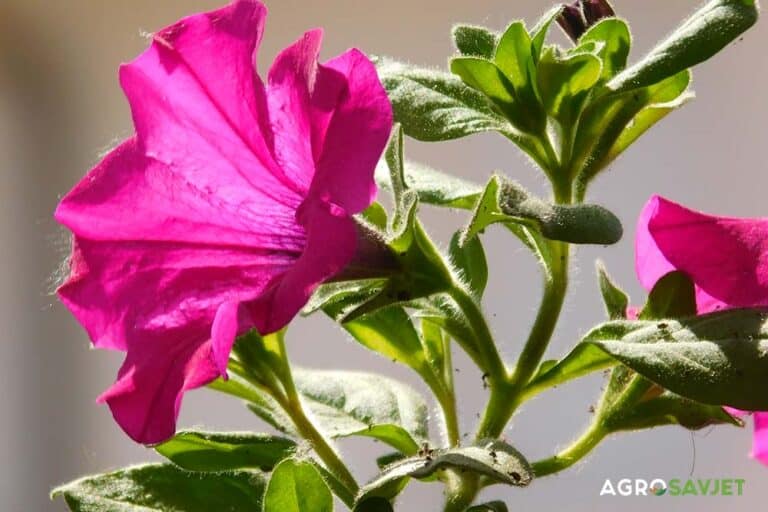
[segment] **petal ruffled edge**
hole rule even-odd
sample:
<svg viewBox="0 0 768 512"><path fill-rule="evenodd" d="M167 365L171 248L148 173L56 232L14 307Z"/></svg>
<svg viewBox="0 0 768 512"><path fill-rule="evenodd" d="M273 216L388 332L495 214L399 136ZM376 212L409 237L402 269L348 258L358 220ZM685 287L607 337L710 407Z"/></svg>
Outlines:
<svg viewBox="0 0 768 512"><path fill-rule="evenodd" d="M184 393L189 390L203 386L217 378L220 374L213 360L210 342L180 342L175 344L167 340L154 340L155 343L145 345L141 351L129 351L119 372L117 381L96 400L100 403L107 403L116 421L131 439L141 444L157 444L173 436Z"/></svg>

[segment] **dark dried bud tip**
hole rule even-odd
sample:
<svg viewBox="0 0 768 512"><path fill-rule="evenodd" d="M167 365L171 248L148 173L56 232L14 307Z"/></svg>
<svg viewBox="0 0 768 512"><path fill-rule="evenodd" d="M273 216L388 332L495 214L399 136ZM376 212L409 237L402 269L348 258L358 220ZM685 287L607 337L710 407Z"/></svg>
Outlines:
<svg viewBox="0 0 768 512"><path fill-rule="evenodd" d="M592 26L602 19L609 17L615 16L615 11L607 0L578 0L570 4L564 5L561 13L556 20L560 26L573 42L577 43L580 37Z"/></svg>
<svg viewBox="0 0 768 512"><path fill-rule="evenodd" d="M615 16L615 12L614 10L607 0L582 0L582 8L587 24L587 28L595 24L602 19Z"/></svg>
<svg viewBox="0 0 768 512"><path fill-rule="evenodd" d="M573 42L577 42L581 35L586 31L587 25L582 10L579 5L578 1L571 5L564 5L563 9L557 19L558 24Z"/></svg>

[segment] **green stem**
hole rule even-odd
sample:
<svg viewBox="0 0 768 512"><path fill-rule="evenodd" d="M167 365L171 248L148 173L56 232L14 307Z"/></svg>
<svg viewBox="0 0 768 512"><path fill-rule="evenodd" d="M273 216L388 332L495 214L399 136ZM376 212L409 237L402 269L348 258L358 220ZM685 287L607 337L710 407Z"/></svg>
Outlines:
<svg viewBox="0 0 768 512"><path fill-rule="evenodd" d="M291 418L299 434L308 441L314 450L329 470L353 496L359 491L359 487L352 474L324 436L317 430L312 422L307 416L300 402L293 402L289 401L281 404Z"/></svg>
<svg viewBox="0 0 768 512"><path fill-rule="evenodd" d="M549 271L539 311L530 334L511 377L501 384L492 385L490 399L477 433L478 439L499 437L516 409L523 401L526 386L537 369L545 352L553 333L563 305L568 281L569 245L562 242L550 241L550 252L552 256L549 266Z"/></svg>
<svg viewBox="0 0 768 512"><path fill-rule="evenodd" d="M537 477L547 476L563 470L573 465L587 455L609 432L603 427L601 422L596 421L575 441L568 447L556 455L533 463L532 466L534 473Z"/></svg>
<svg viewBox="0 0 768 512"><path fill-rule="evenodd" d="M444 512L463 512L472 504L480 489L479 479L477 474L469 473L460 473L453 471L446 475L446 500Z"/></svg>
<svg viewBox="0 0 768 512"><path fill-rule="evenodd" d="M482 363L482 369L487 375L489 383L502 382L507 378L507 371L481 309L479 303L462 288L455 285L448 293L454 301L465 317L475 338L475 345Z"/></svg>
<svg viewBox="0 0 768 512"><path fill-rule="evenodd" d="M444 371L442 375L433 377L434 373L423 377L439 403L443 418L445 427L445 432L449 446L454 447L459 445L460 440L460 436L453 377L453 369L450 336L443 334L442 337Z"/></svg>
<svg viewBox="0 0 768 512"><path fill-rule="evenodd" d="M297 391L288 360L283 336L278 334L278 345L283 366L281 373L281 380L284 389L285 395L273 392L273 396L288 414L296 427L299 434L310 443L312 447L331 473L336 476L352 495L357 494L359 487L354 477L328 441L317 429L306 414Z"/></svg>
<svg viewBox="0 0 768 512"><path fill-rule="evenodd" d="M533 463L534 474L538 477L554 474L571 466L589 454L612 430L612 425L647 392L651 382L636 374L624 390L615 401L609 403L604 396L592 423L584 433L566 449L554 456Z"/></svg>

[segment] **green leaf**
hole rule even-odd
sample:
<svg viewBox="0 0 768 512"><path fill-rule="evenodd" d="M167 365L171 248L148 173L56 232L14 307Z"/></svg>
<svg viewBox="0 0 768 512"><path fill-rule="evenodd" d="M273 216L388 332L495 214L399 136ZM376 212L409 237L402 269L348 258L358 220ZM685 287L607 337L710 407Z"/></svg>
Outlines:
<svg viewBox="0 0 768 512"><path fill-rule="evenodd" d="M683 272L674 271L668 273L658 280L649 294L648 300L639 315L639 319L646 320L689 317L697 315L695 286L691 279Z"/></svg>
<svg viewBox="0 0 768 512"><path fill-rule="evenodd" d="M343 318L347 313L381 292L386 283L386 279L371 279L367 280L357 280L326 283L318 287L302 310L302 314L306 316L322 309L336 320Z"/></svg>
<svg viewBox="0 0 768 512"><path fill-rule="evenodd" d="M668 84L675 90L681 91L676 97L666 100L660 95L650 98L648 105L642 108L621 132L613 145L607 154L606 161L610 162L614 160L650 128L670 113L680 108L696 97L692 91L686 90L690 81L690 73L684 73Z"/></svg>
<svg viewBox="0 0 768 512"><path fill-rule="evenodd" d="M584 110L574 144L573 170L576 174L577 184L583 189L600 171L606 167L633 142L657 121L672 110L684 104L693 95L686 92L690 82L690 72L684 71L653 85L620 94L603 96L591 102Z"/></svg>
<svg viewBox="0 0 768 512"><path fill-rule="evenodd" d="M423 455L401 460L385 468L379 476L361 488L358 498L359 503L374 496L389 499L397 495L407 484L410 478L431 479L438 471L449 468L464 472L469 472L486 477L489 483L501 483L517 486L527 486L533 477L529 464L519 452L509 445L501 441L489 441L477 446L471 446L442 450L428 450Z"/></svg>
<svg viewBox="0 0 768 512"><path fill-rule="evenodd" d="M321 475L312 463L294 459L287 459L279 464L273 472L268 484L264 498L264 512L304 512L308 511L319 512L331 512L333 508L333 498L331 492Z"/></svg>
<svg viewBox="0 0 768 512"><path fill-rule="evenodd" d="M385 150L384 157L385 162L389 170L390 182L395 203L396 208L399 208L403 200L402 196L407 188L405 181L405 165L403 143L403 128L401 124L395 124L390 140Z"/></svg>
<svg viewBox="0 0 768 512"><path fill-rule="evenodd" d="M407 188L416 192L420 202L440 206L471 210L482 192L482 186L437 170L422 164L406 160L404 171L405 183ZM376 181L381 188L392 191L392 184L387 167L380 162L376 169Z"/></svg>
<svg viewBox="0 0 768 512"><path fill-rule="evenodd" d="M619 74L608 83L608 88L614 92L622 92L655 84L667 78L707 60L756 23L758 16L758 9L756 0L712 0L697 11L665 40L657 46L639 62Z"/></svg>
<svg viewBox="0 0 768 512"><path fill-rule="evenodd" d="M484 27L472 25L458 24L453 26L452 33L454 43L457 49L461 54L469 56L478 56L491 60L499 35L493 31Z"/></svg>
<svg viewBox="0 0 768 512"><path fill-rule="evenodd" d="M531 81L533 72L532 49L531 39L522 21L515 21L509 25L500 38L494 53L493 62L507 77L522 101L526 101L532 99L519 94L529 89L532 85Z"/></svg>
<svg viewBox="0 0 768 512"><path fill-rule="evenodd" d="M183 469L193 471L228 471L236 469L255 468L268 472L280 461L290 456L296 448L295 442L284 438L262 434L240 433L226 433L191 431L180 431L171 439L155 446L155 450Z"/></svg>
<svg viewBox="0 0 768 512"><path fill-rule="evenodd" d="M526 388L526 393L535 393L539 391L594 372L612 367L616 364L615 360L600 349L587 343L580 343L566 356L562 360L542 366Z"/></svg>
<svg viewBox="0 0 768 512"><path fill-rule="evenodd" d="M450 140L481 132L498 131L508 136L512 135L512 127L506 119L497 113L488 98L465 84L459 79L447 73L429 69L415 67L382 58L377 64L379 75L392 103L396 121L400 123L407 135L421 141L437 141Z"/></svg>
<svg viewBox="0 0 768 512"><path fill-rule="evenodd" d="M484 250L479 238L476 237L469 240L464 244L460 244L461 232L456 232L452 237L449 248L449 254L454 265L461 273L464 280L472 294L478 298L482 297L486 287L488 279L488 268Z"/></svg>
<svg viewBox="0 0 768 512"><path fill-rule="evenodd" d="M260 511L266 481L263 473L256 471L236 471L225 473L189 473L169 464L149 464L122 469L109 473L86 477L52 490L52 498L62 496L72 512L104 512L149 511L168 512L208 512L214 510L247 510Z"/></svg>
<svg viewBox="0 0 768 512"><path fill-rule="evenodd" d="M418 451L419 443L428 436L428 407L423 398L409 387L394 380L375 374L338 371L297 370L294 374L296 386L322 432L333 438L353 436L364 436L376 438L409 455Z"/></svg>
<svg viewBox="0 0 768 512"><path fill-rule="evenodd" d="M577 244L597 244L608 245L620 241L623 231L621 224L617 217L603 207L588 204L570 205L555 205L547 203L531 195L517 183L495 175L491 179L477 205L472 219L462 235L462 244L467 242L493 223L518 224L539 232L546 238Z"/></svg>
<svg viewBox="0 0 768 512"><path fill-rule="evenodd" d="M620 289L610 277L607 272L604 265L601 261L597 261L596 265L599 287L609 319L614 320L625 319L629 302L629 297L624 291Z"/></svg>
<svg viewBox="0 0 768 512"><path fill-rule="evenodd" d="M629 330L621 337L588 341L631 369L662 387L682 396L701 403L715 405L726 405L745 410L768 410L768 395L756 391L768 387L768 330L765 313L753 310L731 310L680 320L623 322L618 324Z"/></svg>
<svg viewBox="0 0 768 512"><path fill-rule="evenodd" d="M388 222L386 210L384 208L380 203L374 202L367 208L360 215L367 223L381 231L385 230Z"/></svg>
<svg viewBox="0 0 768 512"><path fill-rule="evenodd" d="M631 35L627 23L623 20L616 18L606 18L589 28L587 32L581 36L579 43L595 42L603 44L597 54L602 61L602 67L601 80L609 80L625 68L631 47Z"/></svg>
<svg viewBox="0 0 768 512"><path fill-rule="evenodd" d="M600 59L590 53L559 54L555 47L549 47L545 51L538 65L536 72L538 87L545 109L555 118L559 120L564 124L570 124L575 120L581 110L587 92L595 85L601 76L602 66Z"/></svg>
<svg viewBox="0 0 768 512"><path fill-rule="evenodd" d="M407 365L420 374L429 371L420 338L409 316L403 308L398 306L388 306L343 324L342 325L358 342L367 348L387 358Z"/></svg>
<svg viewBox="0 0 768 512"><path fill-rule="evenodd" d="M469 86L482 93L491 100L518 129L525 132L532 132L531 121L522 105L522 101L516 98L515 87L506 74L500 69L496 63L479 57L455 57L450 60L450 71L457 75Z"/></svg>
<svg viewBox="0 0 768 512"><path fill-rule="evenodd" d="M658 396L646 401L642 401L634 406L626 413L620 416L608 426L613 430L638 430L667 425L678 425L690 430L698 430L711 425L722 424L730 424L736 426L743 426L742 422L725 412L722 407L702 404L690 400L665 390Z"/></svg>
<svg viewBox="0 0 768 512"><path fill-rule="evenodd" d="M555 5L538 21L530 31L531 43L531 52L534 64L537 64L540 58L542 49L543 49L547 34L551 25L558 16L559 16L563 9L563 5Z"/></svg>
<svg viewBox="0 0 768 512"><path fill-rule="evenodd" d="M483 504L474 506L468 508L466 512L508 512L509 510L505 503L501 501L494 501Z"/></svg>

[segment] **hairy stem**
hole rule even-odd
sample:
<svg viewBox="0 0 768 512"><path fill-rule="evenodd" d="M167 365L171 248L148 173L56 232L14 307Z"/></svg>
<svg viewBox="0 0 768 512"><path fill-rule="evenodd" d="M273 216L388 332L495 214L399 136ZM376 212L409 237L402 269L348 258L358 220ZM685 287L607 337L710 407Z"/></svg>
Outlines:
<svg viewBox="0 0 768 512"><path fill-rule="evenodd" d="M464 512L473 502L480 488L478 475L471 473L459 473L452 471L447 475L446 486L446 502L444 508L444 512Z"/></svg>
<svg viewBox="0 0 768 512"><path fill-rule="evenodd" d="M609 401L605 394L597 410L594 420L584 433L566 449L554 456L533 463L534 474L538 477L549 475L559 472L571 466L585 457L611 432L616 421L644 395L650 385L649 381L640 376L635 375L615 401Z"/></svg>
<svg viewBox="0 0 768 512"><path fill-rule="evenodd" d="M455 285L449 292L449 294L465 317L475 338L475 343L482 365L482 370L486 372L489 383L496 382L503 382L507 376L506 366L502 360L479 303L464 290Z"/></svg>
<svg viewBox="0 0 768 512"><path fill-rule="evenodd" d="M569 247L567 243L551 241L550 246L552 259L539 311L530 334L512 375L501 384L491 383L491 396L477 433L478 439L499 437L513 414L523 401L525 388L538 367L549 343L560 315L567 288L568 272Z"/></svg>
<svg viewBox="0 0 768 512"><path fill-rule="evenodd" d="M553 474L563 470L573 465L587 455L609 433L603 427L600 422L594 422L581 436L565 449L556 455L533 463L532 466L536 478Z"/></svg>
<svg viewBox="0 0 768 512"><path fill-rule="evenodd" d="M357 482L347 467L333 448L330 443L318 430L305 412L295 385L288 360L283 336L279 336L279 347L284 367L281 374L285 395L281 396L277 393L273 393L273 397L278 401L288 414L302 437L307 440L331 473L336 476L352 495L356 494L359 489Z"/></svg>

